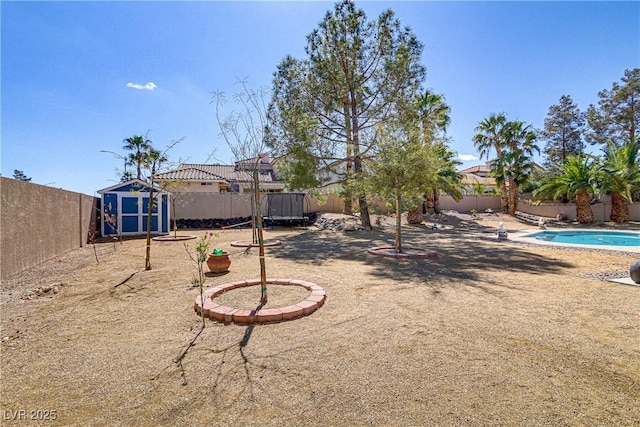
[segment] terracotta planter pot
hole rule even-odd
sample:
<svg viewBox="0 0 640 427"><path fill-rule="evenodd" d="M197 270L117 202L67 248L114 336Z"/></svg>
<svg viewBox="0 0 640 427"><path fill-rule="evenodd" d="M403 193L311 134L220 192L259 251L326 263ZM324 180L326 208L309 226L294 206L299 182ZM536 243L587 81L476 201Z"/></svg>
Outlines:
<svg viewBox="0 0 640 427"><path fill-rule="evenodd" d="M210 271L214 273L220 273L228 271L229 267L231 263L228 252L225 251L221 254L209 254L209 258L207 260L207 265Z"/></svg>

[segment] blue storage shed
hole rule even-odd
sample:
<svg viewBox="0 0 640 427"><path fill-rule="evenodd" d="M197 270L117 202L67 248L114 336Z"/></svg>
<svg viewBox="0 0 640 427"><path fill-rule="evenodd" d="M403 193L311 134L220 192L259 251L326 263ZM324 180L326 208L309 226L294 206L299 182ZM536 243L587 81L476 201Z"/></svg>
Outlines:
<svg viewBox="0 0 640 427"><path fill-rule="evenodd" d="M120 235L137 235L146 234L147 230L148 205L150 184L140 180L134 179L98 191L101 196L101 236ZM154 185L152 197L155 201L153 205L151 229L152 234L168 234L170 230L170 194Z"/></svg>

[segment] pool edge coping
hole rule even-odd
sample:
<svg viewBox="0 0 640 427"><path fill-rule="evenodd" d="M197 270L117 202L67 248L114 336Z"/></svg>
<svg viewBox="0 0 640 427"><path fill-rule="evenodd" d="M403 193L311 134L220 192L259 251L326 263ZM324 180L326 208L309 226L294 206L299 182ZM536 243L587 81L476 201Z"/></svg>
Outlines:
<svg viewBox="0 0 640 427"><path fill-rule="evenodd" d="M527 229L510 231L508 235L508 240L515 242L533 244L535 245L579 249L604 250L627 252L631 254L640 254L640 247L626 246L596 245L576 244L542 241L528 236L536 233L548 231L556 232L567 231L590 231L592 232L597 231L612 232L639 233L633 230L588 230L577 228L563 228L561 229Z"/></svg>

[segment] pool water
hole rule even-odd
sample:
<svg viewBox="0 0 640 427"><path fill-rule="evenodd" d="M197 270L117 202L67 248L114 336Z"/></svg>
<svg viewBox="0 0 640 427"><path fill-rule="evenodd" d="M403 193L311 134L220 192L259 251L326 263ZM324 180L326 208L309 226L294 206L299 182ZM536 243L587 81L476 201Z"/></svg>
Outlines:
<svg viewBox="0 0 640 427"><path fill-rule="evenodd" d="M570 231L544 231L535 233L527 236L533 238L543 241L558 243L564 243L582 245L622 246L627 247L640 247L640 233L632 232L604 231L576 230Z"/></svg>

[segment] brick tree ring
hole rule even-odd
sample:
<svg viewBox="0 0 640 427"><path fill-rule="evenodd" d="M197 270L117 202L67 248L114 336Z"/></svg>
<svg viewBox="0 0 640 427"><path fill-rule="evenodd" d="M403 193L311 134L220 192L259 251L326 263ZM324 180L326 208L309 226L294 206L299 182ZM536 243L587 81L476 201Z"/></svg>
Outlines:
<svg viewBox="0 0 640 427"><path fill-rule="evenodd" d="M436 252L424 249L408 246L403 246L402 248L403 252L396 252L395 246L381 246L377 247L374 247L367 250L368 253L377 256L392 258L407 259L421 259L436 258L437 254Z"/></svg>
<svg viewBox="0 0 640 427"><path fill-rule="evenodd" d="M301 280L289 279L267 279L267 285L300 286L310 291L310 295L305 299L293 305L279 308L259 309L243 309L219 305L215 302L215 298L225 292L244 287L261 285L261 279L239 281L220 285L206 290L203 295L204 303L203 305L200 296L196 296L194 308L195 312L200 315L202 310L205 317L221 322L239 324L274 323L296 319L311 314L323 305L326 299L326 293L322 287L314 283Z"/></svg>

